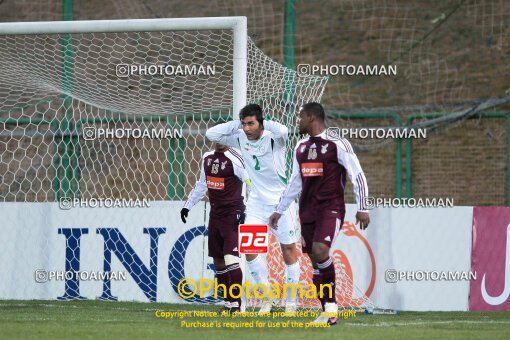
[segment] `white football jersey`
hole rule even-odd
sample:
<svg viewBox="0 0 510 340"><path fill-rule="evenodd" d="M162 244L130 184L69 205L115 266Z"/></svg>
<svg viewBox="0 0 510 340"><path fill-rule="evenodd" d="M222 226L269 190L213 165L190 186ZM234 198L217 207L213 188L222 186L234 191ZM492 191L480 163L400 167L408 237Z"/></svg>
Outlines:
<svg viewBox="0 0 510 340"><path fill-rule="evenodd" d="M279 123L271 121L264 121L264 131L261 137L257 140L249 140L242 129L240 119L226 123L217 125L207 130L206 137L211 141L236 148L240 150L252 185L248 201L248 205L251 202L264 205L274 205L278 204L281 194L285 189L287 183L285 158L286 156L286 144L288 136L288 131L287 127Z"/></svg>

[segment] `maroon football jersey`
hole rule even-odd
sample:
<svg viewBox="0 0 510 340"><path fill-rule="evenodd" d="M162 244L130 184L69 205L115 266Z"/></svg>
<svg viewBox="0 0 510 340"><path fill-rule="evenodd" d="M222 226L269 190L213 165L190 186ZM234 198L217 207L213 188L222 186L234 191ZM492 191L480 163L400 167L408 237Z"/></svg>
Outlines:
<svg viewBox="0 0 510 340"><path fill-rule="evenodd" d="M239 157L233 154L230 149L224 153L218 152L210 153L204 157L203 165L205 174L205 179L207 186L209 199L211 206L211 214L220 215L229 214L236 210L244 208L242 193L242 187L243 183L240 178L236 175L232 157Z"/></svg>
<svg viewBox="0 0 510 340"><path fill-rule="evenodd" d="M288 208L297 195L301 192L299 213L302 223L314 222L323 211L329 209L335 211L345 212L344 194L347 175L352 184L358 211L366 211L366 198L368 194L368 188L365 176L358 159L349 142L342 138L334 140L326 139L326 129L320 135L306 138L299 142L295 148L295 155L293 163L293 172L288 186L282 195L275 211L281 214Z"/></svg>
<svg viewBox="0 0 510 340"><path fill-rule="evenodd" d="M247 181L248 177L243 160L238 150L230 148L223 152L208 151L202 157L202 164L200 170L200 178L195 184L194 188L190 193L188 199L184 204L184 208L189 210L202 199L208 193L211 207L210 216L223 217L227 215L240 215L244 210L242 191L243 182Z"/></svg>
<svg viewBox="0 0 510 340"><path fill-rule="evenodd" d="M296 152L296 156L299 166L302 183L302 190L300 198L300 215L306 220L309 215L313 215L313 211L322 205L327 204L334 201L340 209L345 210L344 195L344 190L346 182L346 169L338 162L337 153L337 146L335 142L318 137L311 137L298 145Z"/></svg>

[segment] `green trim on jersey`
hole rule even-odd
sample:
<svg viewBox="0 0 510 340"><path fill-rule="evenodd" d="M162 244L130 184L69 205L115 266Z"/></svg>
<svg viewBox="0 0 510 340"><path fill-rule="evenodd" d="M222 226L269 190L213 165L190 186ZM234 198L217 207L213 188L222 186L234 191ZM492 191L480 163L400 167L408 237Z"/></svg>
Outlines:
<svg viewBox="0 0 510 340"><path fill-rule="evenodd" d="M283 176L278 173L277 174L278 176L282 182L286 185L288 184L288 182L287 178Z"/></svg>

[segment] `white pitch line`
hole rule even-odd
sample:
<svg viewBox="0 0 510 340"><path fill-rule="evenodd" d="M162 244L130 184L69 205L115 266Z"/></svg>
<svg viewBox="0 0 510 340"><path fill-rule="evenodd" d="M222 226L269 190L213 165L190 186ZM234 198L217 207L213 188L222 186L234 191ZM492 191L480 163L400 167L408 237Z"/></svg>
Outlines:
<svg viewBox="0 0 510 340"><path fill-rule="evenodd" d="M485 321L479 320L461 320L455 321L433 321L411 322L380 322L371 324L369 323L345 323L344 326L363 327L381 327L404 326L427 325L434 324L494 324L510 324L510 320L508 321L503 321L489 320ZM341 324L341 320L337 321Z"/></svg>
<svg viewBox="0 0 510 340"><path fill-rule="evenodd" d="M60 308L64 308L87 309L92 309L90 308L105 310L105 309L105 306L79 306L77 305L57 304L7 304L0 303L0 307L39 307ZM127 311L134 310L134 309L122 307L108 307L110 308L106 308L108 310L116 310ZM146 312L149 309L145 309Z"/></svg>

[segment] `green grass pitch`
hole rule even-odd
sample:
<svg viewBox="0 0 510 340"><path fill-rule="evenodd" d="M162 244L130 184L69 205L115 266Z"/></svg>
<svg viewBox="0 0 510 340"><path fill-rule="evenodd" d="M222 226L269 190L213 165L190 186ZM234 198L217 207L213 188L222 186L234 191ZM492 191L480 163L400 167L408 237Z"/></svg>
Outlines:
<svg viewBox="0 0 510 340"><path fill-rule="evenodd" d="M368 315L359 313L354 317L339 320L338 324L329 328L307 329L297 327L281 328L251 328L229 329L222 328L202 329L181 327L181 320L177 318L156 318L156 311L216 311L219 307L213 306L185 305L156 303L114 302L92 301L0 301L0 338L11 339L20 338L55 339L59 338L66 339L84 338L95 339L121 338L126 339L148 338L153 339L196 339L205 340L272 339L347 339L435 339L508 339L510 332L510 312L403 312L398 315ZM185 321L218 322L262 322L283 323L289 321L308 323L313 318L274 318L269 317L237 318L192 318L186 317Z"/></svg>

